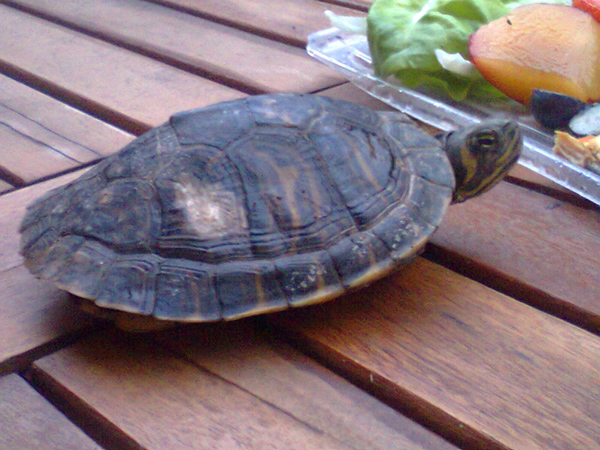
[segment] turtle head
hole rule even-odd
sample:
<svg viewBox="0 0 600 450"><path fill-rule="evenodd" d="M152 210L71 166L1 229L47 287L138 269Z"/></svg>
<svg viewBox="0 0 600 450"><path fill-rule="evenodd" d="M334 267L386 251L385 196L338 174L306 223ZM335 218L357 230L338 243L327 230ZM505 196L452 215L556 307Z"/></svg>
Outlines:
<svg viewBox="0 0 600 450"><path fill-rule="evenodd" d="M456 185L452 202L461 202L485 192L501 180L518 159L521 153L522 141L518 126L513 120L488 120L475 125L447 133L443 138L443 143L449 159L454 169Z"/></svg>

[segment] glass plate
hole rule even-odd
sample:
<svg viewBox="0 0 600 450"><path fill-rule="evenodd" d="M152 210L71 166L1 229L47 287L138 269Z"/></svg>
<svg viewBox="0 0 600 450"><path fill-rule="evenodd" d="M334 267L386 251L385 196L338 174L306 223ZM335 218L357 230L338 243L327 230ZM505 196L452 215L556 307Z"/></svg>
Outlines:
<svg viewBox="0 0 600 450"><path fill-rule="evenodd" d="M455 102L442 94L405 88L392 77L384 81L374 75L366 36L345 34L336 28L329 28L309 35L308 40L307 51L311 56L329 66L353 83L376 98L413 117L443 130L449 130L479 121L493 115L511 116L520 123L524 137L524 146L520 164L575 192L600 206L600 176L572 164L552 154L553 136L539 127L531 116L517 102L503 102L490 105L471 102Z"/></svg>

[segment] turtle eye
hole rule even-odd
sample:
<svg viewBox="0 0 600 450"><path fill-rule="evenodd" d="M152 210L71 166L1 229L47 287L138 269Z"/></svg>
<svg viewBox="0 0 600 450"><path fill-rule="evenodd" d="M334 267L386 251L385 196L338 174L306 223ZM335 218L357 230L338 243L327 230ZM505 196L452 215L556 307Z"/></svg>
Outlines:
<svg viewBox="0 0 600 450"><path fill-rule="evenodd" d="M490 132L485 132L478 135L476 139L475 145L481 149L486 150L491 149L497 147L498 139L498 134L493 131L488 131Z"/></svg>
<svg viewBox="0 0 600 450"><path fill-rule="evenodd" d="M501 139L498 133L493 130L485 130L474 135L470 141L470 151L476 159L481 159L485 161L492 161L500 155L498 155L502 148Z"/></svg>

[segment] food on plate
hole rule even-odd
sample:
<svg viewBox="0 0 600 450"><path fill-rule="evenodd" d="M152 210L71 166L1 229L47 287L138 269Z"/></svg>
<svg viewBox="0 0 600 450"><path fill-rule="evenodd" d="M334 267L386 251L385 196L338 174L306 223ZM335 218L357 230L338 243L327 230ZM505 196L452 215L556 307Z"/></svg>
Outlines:
<svg viewBox="0 0 600 450"><path fill-rule="evenodd" d="M434 1L428 0L378 0L370 7L367 19L367 35L375 73L382 78L393 75L399 79L404 86L436 88L445 92L455 100L463 100L469 91L475 90L484 95L501 96L501 94L481 77L466 77L445 69L435 54L436 50L441 50L449 54L460 54L464 57L468 56L467 47L468 38L479 26L507 13L509 9L499 0Z"/></svg>
<svg viewBox="0 0 600 450"><path fill-rule="evenodd" d="M600 22L600 0L573 0L572 4L574 8L575 7L585 11L592 15L595 19Z"/></svg>
<svg viewBox="0 0 600 450"><path fill-rule="evenodd" d="M530 108L533 116L539 124L547 128L553 130L561 129L568 130L578 136L593 136L600 135L600 103L589 104L573 97L566 95L544 90L535 89L531 97L530 104Z"/></svg>
<svg viewBox="0 0 600 450"><path fill-rule="evenodd" d="M535 89L532 95L530 105L533 117L542 125L552 130L556 130L555 135L555 143L553 149L553 153L578 166L600 175L600 104L589 104L569 96L553 92Z"/></svg>
<svg viewBox="0 0 600 450"><path fill-rule="evenodd" d="M600 99L600 24L589 14L579 9L564 5L532 4L519 7L507 15L479 28L470 38L469 49L471 60L488 81L508 96L523 104L528 105L533 89L543 89L572 96L586 102L596 101Z"/></svg>
<svg viewBox="0 0 600 450"><path fill-rule="evenodd" d="M588 105L574 116L570 121L568 125L569 129L575 134L579 136L600 135L600 104L597 103L592 105Z"/></svg>
<svg viewBox="0 0 600 450"><path fill-rule="evenodd" d="M457 102L469 97L483 99L484 103L511 98L529 108L535 119L549 130L568 130L575 135L600 134L600 105L595 109L594 102L600 103L600 22L595 20L600 14L600 0L538 0L375 0L367 17L367 36L375 74L382 78L394 75L406 87L420 87L425 94L437 97L442 90ZM563 136L558 139L557 153L590 170L598 170L597 153L571 135L573 142ZM511 110L517 105L509 103ZM600 138L595 148L600 148Z"/></svg>
<svg viewBox="0 0 600 450"><path fill-rule="evenodd" d="M552 130L566 128L574 117L588 106L587 103L573 97L550 91L539 89L534 89L529 104L532 114L538 123L547 128Z"/></svg>
<svg viewBox="0 0 600 450"><path fill-rule="evenodd" d="M600 175L600 136L590 136L578 139L565 132L559 131L556 134L555 144L553 149L554 153L576 165L596 173Z"/></svg>
<svg viewBox="0 0 600 450"><path fill-rule="evenodd" d="M377 0L372 4L367 17L367 35L375 73L383 78L393 75L399 79L404 86L432 88L441 90L457 101L463 100L468 96L490 99L506 99L506 97L484 79L477 70L470 70L466 67L470 65L468 47L469 37L483 25L507 15L514 7L538 2L539 0ZM545 3L555 3L566 4L569 0L546 0Z"/></svg>

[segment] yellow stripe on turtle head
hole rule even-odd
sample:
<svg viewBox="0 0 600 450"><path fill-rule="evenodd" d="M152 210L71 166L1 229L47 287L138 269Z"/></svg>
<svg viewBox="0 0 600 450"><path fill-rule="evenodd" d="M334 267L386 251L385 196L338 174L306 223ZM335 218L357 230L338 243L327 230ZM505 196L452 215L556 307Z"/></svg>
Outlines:
<svg viewBox="0 0 600 450"><path fill-rule="evenodd" d="M474 126L455 131L447 135L445 141L447 155L455 171L456 185L454 196L454 202L460 202L483 193L499 182L516 162L521 152L522 142L518 126L515 122L508 120L489 120Z"/></svg>

